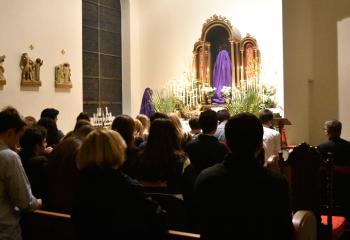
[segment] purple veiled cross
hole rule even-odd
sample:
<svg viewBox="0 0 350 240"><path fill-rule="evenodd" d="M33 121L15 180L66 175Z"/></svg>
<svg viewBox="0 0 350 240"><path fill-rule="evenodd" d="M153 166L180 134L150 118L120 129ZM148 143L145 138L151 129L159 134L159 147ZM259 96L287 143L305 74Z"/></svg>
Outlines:
<svg viewBox="0 0 350 240"><path fill-rule="evenodd" d="M225 86L231 87L232 83L232 74L231 61L229 55L229 54L226 50L222 50L218 53L214 67L213 76L213 87L215 87L216 88L215 93L211 101L215 104L224 104L225 102L224 98L221 95L221 89Z"/></svg>
<svg viewBox="0 0 350 240"><path fill-rule="evenodd" d="M143 114L149 117L155 112L152 104L151 99L152 90L150 88L146 88L143 95L140 111L140 114Z"/></svg>

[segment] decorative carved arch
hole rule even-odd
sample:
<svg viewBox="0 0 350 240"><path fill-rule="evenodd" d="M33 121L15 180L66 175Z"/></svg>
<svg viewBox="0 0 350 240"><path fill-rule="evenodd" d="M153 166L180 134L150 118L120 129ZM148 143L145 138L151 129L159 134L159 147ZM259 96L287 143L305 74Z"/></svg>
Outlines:
<svg viewBox="0 0 350 240"><path fill-rule="evenodd" d="M200 39L194 44L193 53L193 72L197 79L204 85L212 86L212 82L213 60L214 60L211 52L213 47L214 47L208 38L208 35L215 29L221 28L225 30L228 36L227 40L228 50L230 52L230 56L232 64L232 83L237 85L239 81L239 68L237 68L239 53L239 43L241 40L241 36L239 32L236 28L232 26L230 21L223 16L213 15L203 24L202 29L202 33Z"/></svg>
<svg viewBox="0 0 350 240"><path fill-rule="evenodd" d="M241 39L241 36L239 32L236 28L232 26L230 21L224 17L219 15L213 15L213 16L206 20L207 21L203 24L202 31L201 39L202 41L206 41L206 38L209 31L213 28L218 26L221 27L225 28L226 30L229 34L229 40L236 41Z"/></svg>
<svg viewBox="0 0 350 240"><path fill-rule="evenodd" d="M242 79L251 80L258 80L258 78L260 70L260 52L257 43L256 39L254 38L248 33L241 41L240 46L241 60L240 65L243 66L244 72L243 70Z"/></svg>

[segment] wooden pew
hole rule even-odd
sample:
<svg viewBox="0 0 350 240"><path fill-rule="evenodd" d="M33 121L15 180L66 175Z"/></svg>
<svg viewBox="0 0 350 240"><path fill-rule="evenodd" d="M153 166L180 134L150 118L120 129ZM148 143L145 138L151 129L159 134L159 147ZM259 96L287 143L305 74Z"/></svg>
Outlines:
<svg viewBox="0 0 350 240"><path fill-rule="evenodd" d="M73 226L71 220L71 216L68 214L42 210L37 210L30 213L26 213L23 219L23 225L24 240L48 240L46 239L55 240L63 239L68 240L75 240L74 235ZM172 230L168 230L168 235L167 239L172 240L196 240L200 239L200 235L198 234L191 233Z"/></svg>

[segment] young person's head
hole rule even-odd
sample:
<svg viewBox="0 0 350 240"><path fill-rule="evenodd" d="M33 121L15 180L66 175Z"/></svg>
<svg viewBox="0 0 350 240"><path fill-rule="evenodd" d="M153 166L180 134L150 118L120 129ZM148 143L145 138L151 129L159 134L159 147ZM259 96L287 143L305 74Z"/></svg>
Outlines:
<svg viewBox="0 0 350 240"><path fill-rule="evenodd" d="M191 132L200 132L201 130L199 123L199 118L197 117L192 117L189 121L189 125L191 129Z"/></svg>
<svg viewBox="0 0 350 240"><path fill-rule="evenodd" d="M128 146L132 145L134 143L135 125L134 119L127 115L117 115L113 121L112 126L111 125L112 130L117 131L123 138Z"/></svg>
<svg viewBox="0 0 350 240"><path fill-rule="evenodd" d="M254 156L261 151L262 147L263 137L263 128L261 123L258 118L254 115L249 113L240 113L230 118L226 123L225 128L226 142L232 153L241 156Z"/></svg>
<svg viewBox="0 0 350 240"><path fill-rule="evenodd" d="M56 123L58 119L58 117L59 111L57 109L53 108L48 108L44 109L41 113L40 119L41 118L49 118L55 121Z"/></svg>
<svg viewBox="0 0 350 240"><path fill-rule="evenodd" d="M143 127L142 134L144 133L148 133L150 126L150 120L147 116L143 114L140 114L136 116L136 120L137 119L141 122Z"/></svg>
<svg viewBox="0 0 350 240"><path fill-rule="evenodd" d="M273 115L272 111L271 111L267 109L264 109L259 112L259 118L262 124L268 127L272 127Z"/></svg>
<svg viewBox="0 0 350 240"><path fill-rule="evenodd" d="M229 113L226 109L221 109L223 110L219 110L217 113L217 118L219 123L220 123L229 119L230 118L230 114Z"/></svg>
<svg viewBox="0 0 350 240"><path fill-rule="evenodd" d="M76 121L83 120L85 120L90 122L90 118L89 114L85 112L81 112L77 117Z"/></svg>
<svg viewBox="0 0 350 240"><path fill-rule="evenodd" d="M218 121L216 112L210 109L208 109L200 113L199 120L199 124L204 134L214 134L217 128Z"/></svg>
<svg viewBox="0 0 350 240"><path fill-rule="evenodd" d="M23 120L18 112L15 108L9 107L5 107L0 113L0 139L10 148L14 150L15 150L16 146L19 142L19 140L24 131L26 124Z"/></svg>
<svg viewBox="0 0 350 240"><path fill-rule="evenodd" d="M328 120L330 121L326 121L324 126L325 134L328 138L339 138L341 134L342 127L342 123L340 121L336 120Z"/></svg>
<svg viewBox="0 0 350 240"><path fill-rule="evenodd" d="M89 134L82 144L77 161L77 165L79 169L83 169L93 167L102 167L118 169L122 166L125 160L124 154L126 148L126 144L124 140L118 132L111 130L95 130Z"/></svg>
<svg viewBox="0 0 350 240"><path fill-rule="evenodd" d="M20 139L20 143L21 151L33 154L34 155L45 155L46 153L45 151L47 143L46 142L46 137L47 133L45 128L40 126L32 126L34 127L27 128L24 132L24 133Z"/></svg>
<svg viewBox="0 0 350 240"><path fill-rule="evenodd" d="M53 119L44 117L45 118L41 118L38 122L37 125L44 127L47 131L47 142L49 146L53 146L57 144L60 140L60 138L56 123Z"/></svg>

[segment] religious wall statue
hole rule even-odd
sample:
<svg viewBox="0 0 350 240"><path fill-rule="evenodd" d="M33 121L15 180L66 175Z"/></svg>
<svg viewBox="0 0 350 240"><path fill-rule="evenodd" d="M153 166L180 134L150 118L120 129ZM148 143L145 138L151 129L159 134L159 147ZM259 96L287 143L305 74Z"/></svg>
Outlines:
<svg viewBox="0 0 350 240"><path fill-rule="evenodd" d="M31 60L27 53L23 53L21 57L20 65L21 71L22 69L21 80L21 85L24 86L41 86L40 75L40 68L43 64L43 60L39 59L38 57L34 63L32 59Z"/></svg>
<svg viewBox="0 0 350 240"><path fill-rule="evenodd" d="M66 62L55 67L55 87L58 88L72 88L71 77L71 73L70 64Z"/></svg>
<svg viewBox="0 0 350 240"><path fill-rule="evenodd" d="M5 55L1 56L0 57L0 86L2 86L6 84L6 80L4 74L5 70L3 66L3 62L5 61Z"/></svg>

